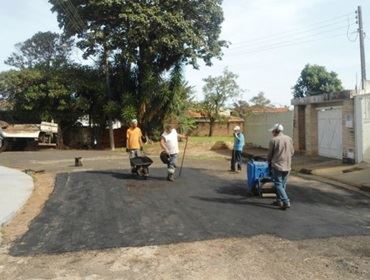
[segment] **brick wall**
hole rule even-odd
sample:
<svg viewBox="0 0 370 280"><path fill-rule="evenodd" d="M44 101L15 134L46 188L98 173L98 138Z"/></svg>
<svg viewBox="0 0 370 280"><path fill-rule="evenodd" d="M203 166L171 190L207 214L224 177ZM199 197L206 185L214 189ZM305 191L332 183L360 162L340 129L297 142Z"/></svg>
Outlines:
<svg viewBox="0 0 370 280"><path fill-rule="evenodd" d="M342 111L342 121L343 119L342 128L342 133L343 155L343 159L348 162L354 162L355 158L355 144L355 140L354 117L354 101L355 100L351 99L343 102Z"/></svg>
<svg viewBox="0 0 370 280"><path fill-rule="evenodd" d="M305 134L306 154L309 155L317 155L318 153L318 122L316 106L315 104L308 104L310 105L306 105L305 114Z"/></svg>
<svg viewBox="0 0 370 280"><path fill-rule="evenodd" d="M230 122L228 123L216 123L214 126L213 132L213 136L225 136L232 135L234 126L240 126L242 129L244 124L243 122ZM197 124L197 128L193 130L192 135L197 136L208 136L209 132L209 122L200 122L198 123Z"/></svg>
<svg viewBox="0 0 370 280"><path fill-rule="evenodd" d="M114 135L115 147L118 148L125 147L126 145L126 132L127 128L120 128L118 129L114 129ZM106 129L103 133L101 140L101 148L110 148L109 133L109 129Z"/></svg>
<svg viewBox="0 0 370 280"><path fill-rule="evenodd" d="M294 107L293 120L293 142L295 151L300 152L298 151L303 152L306 150L305 129L305 105L295 105Z"/></svg>
<svg viewBox="0 0 370 280"><path fill-rule="evenodd" d="M298 107L297 105L294 106L293 117L293 143L295 151L300 151L299 142L299 126Z"/></svg>
<svg viewBox="0 0 370 280"><path fill-rule="evenodd" d="M75 127L65 132L64 137L64 144L71 148L87 148L91 147L92 140L93 134L93 129L86 127ZM126 128L122 128L118 129L114 129L114 133L115 147L118 148L125 147L126 143ZM103 131L100 139L97 139L98 143L98 148L102 149L106 149L110 148L109 135L109 128ZM99 138L99 135L96 136Z"/></svg>

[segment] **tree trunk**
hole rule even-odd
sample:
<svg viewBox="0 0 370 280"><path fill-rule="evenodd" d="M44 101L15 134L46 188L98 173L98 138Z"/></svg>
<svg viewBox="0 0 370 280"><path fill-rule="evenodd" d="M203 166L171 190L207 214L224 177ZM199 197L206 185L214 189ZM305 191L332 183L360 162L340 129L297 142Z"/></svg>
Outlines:
<svg viewBox="0 0 370 280"><path fill-rule="evenodd" d="M57 148L60 149L64 149L64 144L63 135L64 130L60 124L58 124L58 128L57 143Z"/></svg>
<svg viewBox="0 0 370 280"><path fill-rule="evenodd" d="M207 136L212 137L213 136L213 132L215 121L212 117L210 120L209 135Z"/></svg>
<svg viewBox="0 0 370 280"><path fill-rule="evenodd" d="M109 67L109 55L108 51L104 46L104 67L106 82L107 96L109 101L113 100L112 99L111 89L110 86ZM115 150L114 134L113 125L113 120L111 116L109 116L108 120L109 130L109 134L110 146L111 150Z"/></svg>

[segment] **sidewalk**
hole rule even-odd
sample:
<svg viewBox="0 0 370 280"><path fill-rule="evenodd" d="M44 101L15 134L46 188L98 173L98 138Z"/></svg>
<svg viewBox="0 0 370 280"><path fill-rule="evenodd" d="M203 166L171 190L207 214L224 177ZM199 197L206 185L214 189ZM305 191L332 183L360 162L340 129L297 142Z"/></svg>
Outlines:
<svg viewBox="0 0 370 280"><path fill-rule="evenodd" d="M20 171L1 166L0 167L0 227L12 218L16 213L24 204L27 200L31 194L33 189L33 180L31 177Z"/></svg>
<svg viewBox="0 0 370 280"><path fill-rule="evenodd" d="M340 160L327 158L319 156L308 156L297 154L293 156L292 164L292 168L294 172L322 177L348 185L354 186L364 191L370 191L370 163L350 164L345 164ZM255 156L260 156L265 157L267 153L267 150L259 148L248 149L248 154L252 154Z"/></svg>

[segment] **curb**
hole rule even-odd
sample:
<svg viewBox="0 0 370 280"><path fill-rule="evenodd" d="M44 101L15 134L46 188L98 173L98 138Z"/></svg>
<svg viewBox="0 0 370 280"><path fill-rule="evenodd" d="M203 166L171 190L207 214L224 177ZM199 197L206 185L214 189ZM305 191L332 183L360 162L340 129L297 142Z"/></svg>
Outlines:
<svg viewBox="0 0 370 280"><path fill-rule="evenodd" d="M0 193L3 199L2 201L8 201L15 204L10 206L5 206L5 210L2 211L7 211L0 218L0 228L7 224L18 212L25 204L28 200L32 193L34 189L34 185L33 178L19 170L1 166L2 169L5 169L4 177L8 176L12 178L8 184L4 186L4 182L0 189ZM17 176L13 181L13 176ZM18 189L15 192L14 189Z"/></svg>

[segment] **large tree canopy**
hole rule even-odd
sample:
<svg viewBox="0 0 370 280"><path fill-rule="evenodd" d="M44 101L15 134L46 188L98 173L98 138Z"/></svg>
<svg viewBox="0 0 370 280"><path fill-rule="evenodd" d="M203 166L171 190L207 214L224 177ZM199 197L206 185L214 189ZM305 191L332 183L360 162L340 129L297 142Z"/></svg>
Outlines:
<svg viewBox="0 0 370 280"><path fill-rule="evenodd" d="M343 90L342 84L341 80L337 77L337 73L333 72L328 72L324 66L315 65L311 65L307 64L301 72L300 76L296 84L293 88L293 94L295 98L321 94L334 92L338 91Z"/></svg>
<svg viewBox="0 0 370 280"><path fill-rule="evenodd" d="M54 68L66 65L69 60L70 54L73 44L73 40L64 38L64 37L57 33L49 32L38 32L29 39L23 42L16 44L17 51L12 53L6 60L5 63L9 65L20 69L40 67L48 68Z"/></svg>
<svg viewBox="0 0 370 280"><path fill-rule="evenodd" d="M83 51L85 57L94 56L99 58L103 61L109 59L111 67L110 80L112 91L112 97L120 103L127 101L125 107L132 105L136 107L136 114L144 130L150 130L154 121L158 118L158 104L172 96L164 88L165 75L177 65L190 64L197 68L199 59L203 60L207 65L211 65L212 58L216 57L220 58L222 54L221 48L227 45L225 41L219 40L223 18L221 0L166 0L162 1L152 0L125 1L107 0L96 1L92 0L48 0L53 6L52 10L57 13L60 26L68 37L78 36L79 40L77 44Z"/></svg>
<svg viewBox="0 0 370 280"><path fill-rule="evenodd" d="M102 46L115 51L128 62L137 64L141 61L150 62L159 70L167 70L180 60L191 63L196 66L197 58L202 58L207 64L211 64L211 58L221 56L221 47L226 45L225 41L219 40L223 18L223 14L221 6L222 0L180 0L176 1L170 0L164 1L152 0L127 1L105 0L98 1L88 0L71 0L67 1L55 0L48 0L53 6L52 10L58 13L58 20L68 36L78 35L81 40L78 45L84 50L85 56L100 54ZM69 1L73 6L66 6ZM79 20L74 15L78 15Z"/></svg>

